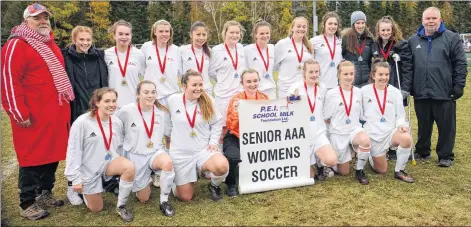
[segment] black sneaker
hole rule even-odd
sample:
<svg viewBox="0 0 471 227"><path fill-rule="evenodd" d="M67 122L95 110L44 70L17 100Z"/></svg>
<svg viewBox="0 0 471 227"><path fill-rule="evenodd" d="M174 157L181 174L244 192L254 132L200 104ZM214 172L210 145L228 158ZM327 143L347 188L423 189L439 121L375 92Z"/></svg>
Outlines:
<svg viewBox="0 0 471 227"><path fill-rule="evenodd" d="M133 215L124 207L126 206L121 206L116 208L116 211L124 221L129 222L133 220Z"/></svg>
<svg viewBox="0 0 471 227"><path fill-rule="evenodd" d="M423 156L417 153L414 153L414 157L416 161L424 161L429 160L431 159L431 155L430 154Z"/></svg>
<svg viewBox="0 0 471 227"><path fill-rule="evenodd" d="M398 172L395 172L394 176L395 178L408 183L414 183L415 180L406 173L406 172L402 170Z"/></svg>
<svg viewBox="0 0 471 227"><path fill-rule="evenodd" d="M449 167L453 164L453 160L447 159L440 159L439 162L438 166L441 167Z"/></svg>
<svg viewBox="0 0 471 227"><path fill-rule="evenodd" d="M363 170L356 170L356 178L360 183L360 184L364 185L368 185L369 183L368 179L365 174Z"/></svg>
<svg viewBox="0 0 471 227"><path fill-rule="evenodd" d="M42 190L42 194L37 197L36 196L36 201L37 205L44 209L52 207L60 207L64 205L64 201L59 199L56 199L50 191L46 190Z"/></svg>
<svg viewBox="0 0 471 227"><path fill-rule="evenodd" d="M175 212L172 206L167 202L164 202L160 204L160 209L165 216L169 216L170 217L175 215Z"/></svg>
<svg viewBox="0 0 471 227"><path fill-rule="evenodd" d="M230 197L232 198L233 197L237 197L238 193L235 185L228 185L226 190L226 194Z"/></svg>
<svg viewBox="0 0 471 227"><path fill-rule="evenodd" d="M321 167L317 166L316 171L314 178L315 180L320 181L324 181L326 177L324 174L324 167Z"/></svg>
<svg viewBox="0 0 471 227"><path fill-rule="evenodd" d="M395 160L393 161L397 160L397 158L396 151L391 149L390 148L387 154L387 160Z"/></svg>
<svg viewBox="0 0 471 227"><path fill-rule="evenodd" d="M220 187L216 186L213 186L212 183L209 183L208 186L209 192L210 190L212 200L214 201L218 201L222 199L222 196Z"/></svg>

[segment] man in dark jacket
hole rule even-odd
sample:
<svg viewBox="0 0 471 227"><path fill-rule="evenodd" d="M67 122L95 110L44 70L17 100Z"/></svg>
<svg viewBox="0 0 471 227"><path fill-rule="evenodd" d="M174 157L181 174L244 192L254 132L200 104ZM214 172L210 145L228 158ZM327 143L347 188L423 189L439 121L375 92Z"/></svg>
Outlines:
<svg viewBox="0 0 471 227"><path fill-rule="evenodd" d="M439 161L439 166L444 167L448 167L452 165L454 158L453 150L455 141L456 129L456 100L462 96L466 80L467 70L467 64L466 57L462 42L459 35L446 29L442 21L439 9L435 7L430 7L424 11L422 19L422 26L420 26L416 34L409 39L409 43L413 56L414 73L411 88L411 93L414 97L415 109L418 121L418 140L416 144L416 154L418 159L430 159L433 122L437 124L439 135L436 149Z"/></svg>

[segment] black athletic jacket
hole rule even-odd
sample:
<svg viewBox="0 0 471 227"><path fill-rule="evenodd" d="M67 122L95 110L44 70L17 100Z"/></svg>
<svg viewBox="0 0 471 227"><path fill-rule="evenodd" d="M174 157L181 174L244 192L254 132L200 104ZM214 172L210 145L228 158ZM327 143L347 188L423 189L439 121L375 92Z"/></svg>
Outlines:
<svg viewBox="0 0 471 227"><path fill-rule="evenodd" d="M414 72L412 82L412 90L411 94L417 99L452 100L451 96L453 93L453 87L457 87L464 88L466 80L467 70L467 62L463 44L459 35L446 29L442 22L438 31L431 36L426 36L424 27L421 25L416 34L411 37L408 42L412 53L412 59L414 67Z"/></svg>
<svg viewBox="0 0 471 227"><path fill-rule="evenodd" d="M88 104L93 93L96 89L108 86L108 71L107 66L104 60L104 54L94 47L91 47L87 54L77 52L74 44L64 49L61 50L64 57L66 71L74 91L75 96L75 100L71 102L71 124L77 118L88 110L89 106Z"/></svg>
<svg viewBox="0 0 471 227"><path fill-rule="evenodd" d="M354 86L361 87L368 84L372 55L372 50L371 50L373 43L373 39L365 35L366 31L363 35L358 36L358 43L361 45L365 40L365 45L362 54L363 61L358 61L359 55L351 52L346 48L346 36L342 37L342 55L344 59L353 62L355 67L355 73ZM352 29L351 27L347 29Z"/></svg>

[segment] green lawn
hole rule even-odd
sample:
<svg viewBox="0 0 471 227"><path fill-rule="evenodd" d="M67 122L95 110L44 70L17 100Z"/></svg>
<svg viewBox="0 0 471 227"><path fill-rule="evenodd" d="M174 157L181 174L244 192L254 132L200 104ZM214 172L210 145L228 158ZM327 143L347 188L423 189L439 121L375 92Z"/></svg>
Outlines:
<svg viewBox="0 0 471 227"><path fill-rule="evenodd" d="M194 200L186 203L178 201L173 197L169 198L176 210L176 216L172 218L162 216L158 207L159 188L152 188L152 198L147 204L139 204L133 194L129 201L129 206L135 217L134 221L130 224L123 223L114 210L116 199L112 194L105 194L105 207L103 212L96 214L89 212L85 206L73 207L67 203L64 207L51 210L51 217L38 221L29 221L19 216L17 181L18 168L16 166L11 175L4 180L2 186L2 225L36 225L40 226L65 225L115 226L120 225L254 225L378 225L471 225L470 183L471 163L470 143L471 139L471 84L468 78L468 85L465 92L465 96L458 101L457 118L457 133L455 150L456 160L452 168L440 168L436 166L437 158L434 149L437 133L435 128L433 140L433 157L431 161L420 163L416 166L408 165L407 170L417 181L413 184L406 184L393 178L394 162L390 162L390 169L386 176L375 175L369 168L366 169L371 184L366 186L360 185L355 179L353 173L346 177L333 177L312 186L245 195L230 200L226 195L221 202L213 202L209 197L209 193L206 189L207 180L200 180L197 184L197 192ZM2 113L2 167L8 166L15 158L12 146L8 117ZM57 182L54 192L59 198L66 199L66 180L63 175L64 163L62 161L57 172ZM416 120L413 116L414 139L416 139Z"/></svg>

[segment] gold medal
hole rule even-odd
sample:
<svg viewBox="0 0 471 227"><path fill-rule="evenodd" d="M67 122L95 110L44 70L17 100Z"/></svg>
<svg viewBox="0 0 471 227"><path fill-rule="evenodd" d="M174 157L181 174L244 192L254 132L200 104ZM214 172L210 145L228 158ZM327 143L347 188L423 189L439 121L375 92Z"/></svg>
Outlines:
<svg viewBox="0 0 471 227"><path fill-rule="evenodd" d="M122 85L126 85L127 83L127 82L124 78L121 83Z"/></svg>
<svg viewBox="0 0 471 227"><path fill-rule="evenodd" d="M153 146L153 144L150 140L147 144L148 149L149 148L152 148Z"/></svg>
<svg viewBox="0 0 471 227"><path fill-rule="evenodd" d="M166 79L165 77L161 77L160 81L161 83L165 83Z"/></svg>
<svg viewBox="0 0 471 227"><path fill-rule="evenodd" d="M190 134L191 137L196 137L196 135L197 135L195 131L192 131Z"/></svg>
<svg viewBox="0 0 471 227"><path fill-rule="evenodd" d="M301 71L302 67L302 65L299 65L298 68L299 71Z"/></svg>

